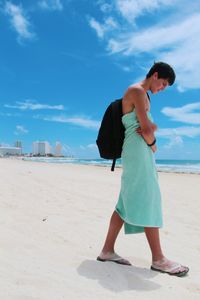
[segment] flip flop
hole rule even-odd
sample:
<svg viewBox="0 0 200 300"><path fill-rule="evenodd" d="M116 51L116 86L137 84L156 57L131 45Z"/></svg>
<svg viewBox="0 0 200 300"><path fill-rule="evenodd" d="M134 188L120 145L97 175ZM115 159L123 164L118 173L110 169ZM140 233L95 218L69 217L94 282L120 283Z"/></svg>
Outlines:
<svg viewBox="0 0 200 300"><path fill-rule="evenodd" d="M166 273L173 276L182 277L186 275L188 273L189 269L189 268L178 263L170 261L165 258L164 259L152 263L151 270L157 271L162 273Z"/></svg>
<svg viewBox="0 0 200 300"><path fill-rule="evenodd" d="M99 255L97 258L98 261L105 262L113 262L118 264L131 266L131 263L127 260L121 257L115 253L110 256L111 257L105 258L101 258Z"/></svg>

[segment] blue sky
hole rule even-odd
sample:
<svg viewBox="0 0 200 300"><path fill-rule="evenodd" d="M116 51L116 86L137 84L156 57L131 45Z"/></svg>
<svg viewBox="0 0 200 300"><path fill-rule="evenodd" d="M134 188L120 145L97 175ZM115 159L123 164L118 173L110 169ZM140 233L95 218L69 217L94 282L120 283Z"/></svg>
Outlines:
<svg viewBox="0 0 200 300"><path fill-rule="evenodd" d="M121 97L129 85L143 78L154 61L164 61L170 63L175 69L177 76L175 85L160 93L151 97L151 112L155 122L158 126L157 139L158 150L156 154L156 159L200 159L200 50L200 1L189 2L185 0L113 0L109 1L65 0L6 1L0 0L0 45L0 145L13 145L16 140L22 140L25 152L32 152L32 142L38 140L48 140L53 147L56 141L60 141L64 146L64 154L72 154L77 157L97 158L98 154L95 142L101 118L108 104L113 100Z"/></svg>

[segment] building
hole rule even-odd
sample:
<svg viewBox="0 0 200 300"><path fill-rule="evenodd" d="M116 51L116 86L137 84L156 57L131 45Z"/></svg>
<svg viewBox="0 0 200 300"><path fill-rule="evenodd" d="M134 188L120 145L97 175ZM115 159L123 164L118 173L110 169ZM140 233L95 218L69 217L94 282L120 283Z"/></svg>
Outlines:
<svg viewBox="0 0 200 300"><path fill-rule="evenodd" d="M51 153L51 148L49 142L45 141L35 141L37 142L33 142L33 155L43 156L50 155Z"/></svg>
<svg viewBox="0 0 200 300"><path fill-rule="evenodd" d="M20 148L22 148L22 142L18 140L18 141L15 142L15 147Z"/></svg>
<svg viewBox="0 0 200 300"><path fill-rule="evenodd" d="M0 156L17 156L15 155L20 156L22 153L22 148L18 147L8 147L0 146Z"/></svg>
<svg viewBox="0 0 200 300"><path fill-rule="evenodd" d="M60 142L56 142L55 151L55 156L57 157L61 157L62 155L62 146Z"/></svg>

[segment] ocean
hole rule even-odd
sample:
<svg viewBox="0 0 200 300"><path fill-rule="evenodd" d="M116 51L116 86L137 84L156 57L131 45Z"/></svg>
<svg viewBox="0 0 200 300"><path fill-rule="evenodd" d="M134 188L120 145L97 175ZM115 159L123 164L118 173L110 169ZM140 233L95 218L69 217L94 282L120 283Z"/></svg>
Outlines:
<svg viewBox="0 0 200 300"><path fill-rule="evenodd" d="M162 159L162 160L158 159L157 161L156 159L156 166L158 171L161 172L186 173L200 174L200 160L166 160ZM113 160L108 160L97 158L99 159L89 159L73 158L61 157L63 158L47 157L24 157L21 159L25 160L38 162L51 163L59 163L64 164L62 163L79 164L89 165L104 166L111 167L112 161ZM116 163L116 167L121 167L121 159L118 159Z"/></svg>

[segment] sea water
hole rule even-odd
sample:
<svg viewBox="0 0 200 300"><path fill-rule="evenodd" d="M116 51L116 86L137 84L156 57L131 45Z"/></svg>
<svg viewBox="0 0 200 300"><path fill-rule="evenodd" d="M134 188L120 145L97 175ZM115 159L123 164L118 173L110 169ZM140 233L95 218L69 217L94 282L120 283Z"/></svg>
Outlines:
<svg viewBox="0 0 200 300"><path fill-rule="evenodd" d="M183 173L191 173L200 174L200 160L173 160L157 159L156 162L156 166L158 171L162 172L162 171L166 172ZM80 164L89 165L104 166L111 167L112 163L112 160L101 159L99 158L95 159L73 158L64 157L60 158L50 157L23 157L23 160L29 160L37 162L54 163L68 164L66 163L75 164ZM121 159L116 160L116 167L121 167Z"/></svg>

